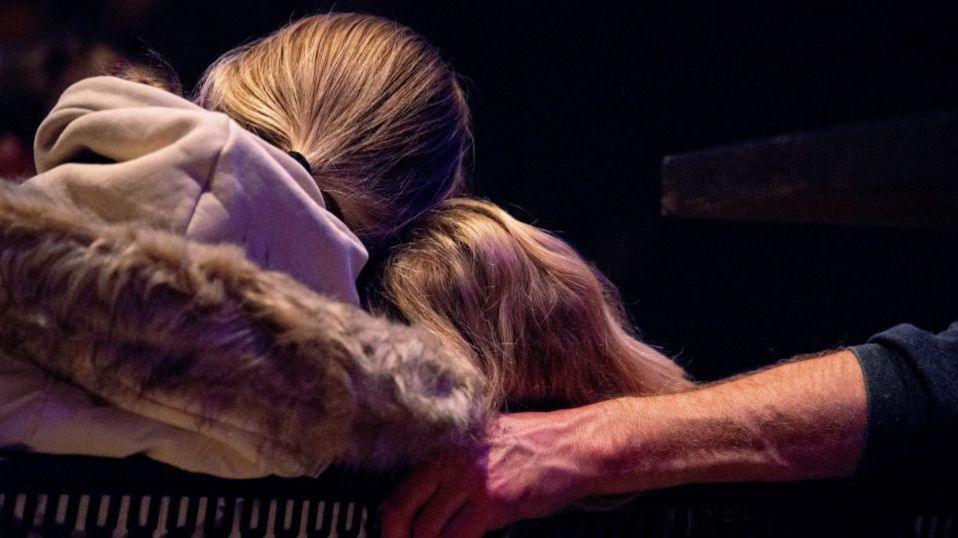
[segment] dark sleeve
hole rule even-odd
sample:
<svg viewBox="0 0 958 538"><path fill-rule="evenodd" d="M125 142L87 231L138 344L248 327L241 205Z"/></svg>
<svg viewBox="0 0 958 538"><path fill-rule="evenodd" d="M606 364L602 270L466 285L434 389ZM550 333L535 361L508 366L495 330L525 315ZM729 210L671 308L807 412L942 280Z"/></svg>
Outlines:
<svg viewBox="0 0 958 538"><path fill-rule="evenodd" d="M868 399L868 424L866 441L857 474L862 477L901 479L956 476L958 467L958 321L940 334L931 333L910 325L899 325L874 336L865 344L852 348L863 369Z"/></svg>

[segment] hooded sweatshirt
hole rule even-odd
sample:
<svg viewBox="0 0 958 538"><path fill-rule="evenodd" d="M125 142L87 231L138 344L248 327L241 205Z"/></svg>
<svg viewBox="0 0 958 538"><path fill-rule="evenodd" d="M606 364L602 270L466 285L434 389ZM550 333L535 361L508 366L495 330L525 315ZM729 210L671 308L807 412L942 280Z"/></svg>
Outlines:
<svg viewBox="0 0 958 538"><path fill-rule="evenodd" d="M20 186L0 185L0 405L0 447L22 447L36 452L119 457L140 453L184 469L228 477L314 474L338 458L374 466L414 460L440 445L471 439L485 412L480 375L463 358L452 356L419 331L375 319L357 308L356 277L367 257L362 244L325 206L319 190L301 164L219 113L209 112L163 90L103 76L81 81L68 89L38 130L36 144L37 175Z"/></svg>
<svg viewBox="0 0 958 538"><path fill-rule="evenodd" d="M367 252L357 237L327 209L315 181L296 160L240 126L224 114L208 111L178 96L150 86L111 77L93 77L69 86L38 130L35 142L36 176L26 182L54 198L66 199L109 222L144 222L203 243L228 243L240 246L249 258L263 268L287 273L316 292L348 304L359 305L355 281L367 258Z"/></svg>

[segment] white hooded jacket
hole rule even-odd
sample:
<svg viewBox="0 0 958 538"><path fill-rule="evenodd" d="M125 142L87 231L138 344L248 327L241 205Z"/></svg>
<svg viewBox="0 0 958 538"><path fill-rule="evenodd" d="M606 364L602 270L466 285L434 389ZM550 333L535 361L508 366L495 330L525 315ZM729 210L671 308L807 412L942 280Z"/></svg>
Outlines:
<svg viewBox="0 0 958 538"><path fill-rule="evenodd" d="M463 359L449 355L417 331L372 318L359 310L355 280L368 255L359 241L325 206L319 190L301 164L219 113L209 112L162 90L114 78L97 77L70 86L39 129L36 142L37 177L0 193L0 374L0 446L21 446L37 452L120 457L141 453L188 470L230 477L313 474L338 457L380 463L417 457L438 444L471 436L485 412L478 373ZM205 247L201 243L228 243L241 248Z"/></svg>
<svg viewBox="0 0 958 538"><path fill-rule="evenodd" d="M38 130L35 143L36 166L39 174L26 182L56 198L65 199L90 210L108 222L145 222L203 243L230 243L240 246L250 259L264 268L289 274L316 292L349 304L359 305L355 281L368 256L360 240L336 217L327 210L318 187L303 167L291 157L245 129L222 113L210 112L178 96L153 87L111 77L95 77L78 82L66 90Z"/></svg>

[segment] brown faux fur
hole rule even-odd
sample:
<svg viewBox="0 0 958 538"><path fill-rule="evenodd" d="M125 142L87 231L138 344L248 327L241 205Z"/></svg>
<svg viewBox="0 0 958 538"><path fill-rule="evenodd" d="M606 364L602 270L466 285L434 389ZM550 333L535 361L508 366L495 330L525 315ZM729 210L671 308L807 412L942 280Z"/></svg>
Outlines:
<svg viewBox="0 0 958 538"><path fill-rule="evenodd" d="M298 464L306 473L317 473L335 459L372 467L417 462L437 448L474 441L486 417L482 376L466 359L450 354L423 332L375 318L355 308L320 297L283 274L261 270L234 247L201 245L162 231L134 225L106 225L78 209L54 201L33 190L0 182L0 353L25 359L123 408L171 409L193 421L196 429L223 429L240 432L263 454L277 454Z"/></svg>

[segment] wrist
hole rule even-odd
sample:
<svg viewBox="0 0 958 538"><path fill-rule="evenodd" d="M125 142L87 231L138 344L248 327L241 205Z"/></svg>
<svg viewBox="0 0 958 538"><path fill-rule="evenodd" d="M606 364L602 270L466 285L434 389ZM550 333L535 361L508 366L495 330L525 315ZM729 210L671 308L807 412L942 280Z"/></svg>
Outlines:
<svg viewBox="0 0 958 538"><path fill-rule="evenodd" d="M594 479L589 491L589 495L614 494L646 491L696 481L695 470L681 452L681 434L685 420L681 407L671 406L670 396L655 397L633 397L616 399L600 404L596 411L602 424L590 438L590 459L595 470Z"/></svg>
<svg viewBox="0 0 958 538"><path fill-rule="evenodd" d="M652 455L663 454L665 446L673 442L662 422L653 418L664 414L657 409L661 404L657 398L641 397L629 397L605 401L569 411L570 415L568 431L574 432L574 468L580 469L578 489L581 497L636 492L665 487L683 482L672 461ZM673 423L681 418L674 414L666 418Z"/></svg>
<svg viewBox="0 0 958 538"><path fill-rule="evenodd" d="M603 407L606 422L601 431L608 432L607 436L593 435L591 458L596 472L588 494L612 494L653 490L685 484L749 480L767 473L778 464L775 452L762 436L762 432L747 415L733 414L734 409L713 393L693 391L674 395L624 398L608 402Z"/></svg>

